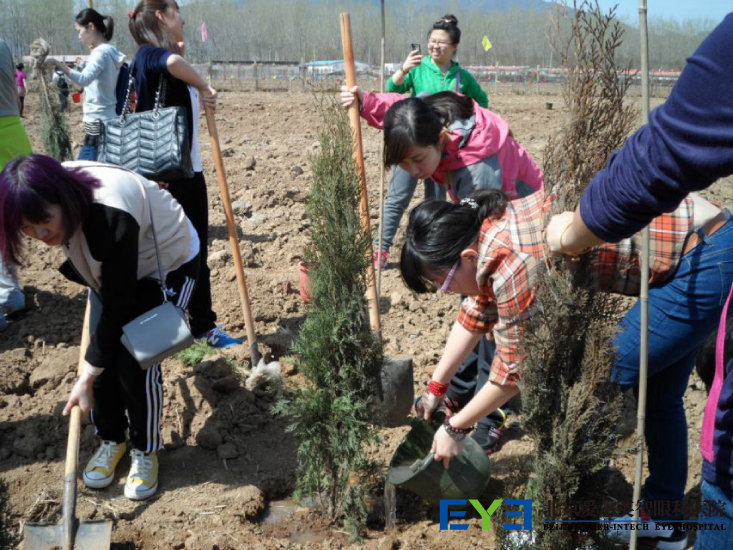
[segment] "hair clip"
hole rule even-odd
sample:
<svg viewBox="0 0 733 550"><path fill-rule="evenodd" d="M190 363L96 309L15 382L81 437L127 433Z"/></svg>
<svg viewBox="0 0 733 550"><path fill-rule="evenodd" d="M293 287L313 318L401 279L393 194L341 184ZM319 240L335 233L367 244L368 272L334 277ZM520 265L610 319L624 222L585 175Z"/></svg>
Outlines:
<svg viewBox="0 0 733 550"><path fill-rule="evenodd" d="M469 206L474 210L478 210L479 206L475 199L471 198L465 198L460 201L461 205L465 206Z"/></svg>
<svg viewBox="0 0 733 550"><path fill-rule="evenodd" d="M136 11L134 10L130 11L128 13L129 18L134 19L136 15Z"/></svg>

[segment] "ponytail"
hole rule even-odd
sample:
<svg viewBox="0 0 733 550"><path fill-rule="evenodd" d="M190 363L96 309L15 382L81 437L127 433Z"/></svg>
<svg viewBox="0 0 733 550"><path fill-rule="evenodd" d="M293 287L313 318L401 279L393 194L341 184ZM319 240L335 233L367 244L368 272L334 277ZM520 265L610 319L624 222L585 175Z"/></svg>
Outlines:
<svg viewBox="0 0 733 550"><path fill-rule="evenodd" d="M450 91L445 91L421 98L414 97L399 101L392 105L384 116L384 138L385 142L384 157L384 163L387 167L397 165L407 157L410 148L416 146L421 147L438 146L440 138L441 131L451 125L454 121L469 118L474 115L474 102L470 97L459 95Z"/></svg>
<svg viewBox="0 0 733 550"><path fill-rule="evenodd" d="M112 17L102 15L92 8L87 8L82 10L76 15L75 22L79 25L85 27L91 23L102 36L106 42L112 39L114 31L114 21Z"/></svg>
<svg viewBox="0 0 733 550"><path fill-rule="evenodd" d="M424 100L436 113L445 127L449 126L456 120L468 119L474 115L474 102L472 98L449 91L444 91L424 97Z"/></svg>
<svg viewBox="0 0 733 550"><path fill-rule="evenodd" d="M173 0L141 0L132 11L128 12L129 20L128 28L131 34L138 46L142 46L147 44L166 49L179 54L178 46L171 41L161 23L156 16L156 11L164 12L170 8L178 9L178 4Z"/></svg>
<svg viewBox="0 0 733 550"><path fill-rule="evenodd" d="M110 41L112 39L114 32L114 19L110 16L103 16L103 23L106 29L103 33L103 37L104 37L106 41Z"/></svg>
<svg viewBox="0 0 733 550"><path fill-rule="evenodd" d="M460 258L462 252L476 242L485 219L500 217L506 211L507 199L503 192L495 190L484 190L475 193L469 198L457 204L436 200L425 201L411 211L404 245L401 252L400 269L403 280L410 289L418 293L433 292L434 286L430 277L450 269Z"/></svg>

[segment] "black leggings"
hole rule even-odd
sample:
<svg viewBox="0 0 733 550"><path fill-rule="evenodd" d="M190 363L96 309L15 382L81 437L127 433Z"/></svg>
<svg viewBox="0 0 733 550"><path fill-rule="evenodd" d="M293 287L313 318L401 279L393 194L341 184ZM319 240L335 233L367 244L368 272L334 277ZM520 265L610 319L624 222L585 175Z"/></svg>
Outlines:
<svg viewBox="0 0 733 550"><path fill-rule="evenodd" d="M168 189L172 195L181 205L184 212L191 222L198 234L200 245L199 255L200 261L200 270L195 291L190 301L189 310L191 317L191 329L194 336L199 337L216 326L216 315L212 308L210 273L207 263L208 253L208 200L206 182L202 172L195 172L193 178L173 181L169 183Z"/></svg>

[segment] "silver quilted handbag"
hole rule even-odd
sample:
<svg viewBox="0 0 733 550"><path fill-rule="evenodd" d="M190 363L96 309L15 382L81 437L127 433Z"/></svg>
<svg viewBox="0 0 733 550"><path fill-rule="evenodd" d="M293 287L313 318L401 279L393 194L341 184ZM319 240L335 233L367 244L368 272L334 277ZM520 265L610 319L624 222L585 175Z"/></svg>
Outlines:
<svg viewBox="0 0 733 550"><path fill-rule="evenodd" d="M122 113L119 118L114 118L103 122L98 151L98 161L123 167L154 181L166 181L191 178L194 174L191 161L186 112L183 107L174 107L160 108L165 102L166 81L161 73L153 110L139 113L131 113L131 91L134 85L133 71L131 68L129 84Z"/></svg>

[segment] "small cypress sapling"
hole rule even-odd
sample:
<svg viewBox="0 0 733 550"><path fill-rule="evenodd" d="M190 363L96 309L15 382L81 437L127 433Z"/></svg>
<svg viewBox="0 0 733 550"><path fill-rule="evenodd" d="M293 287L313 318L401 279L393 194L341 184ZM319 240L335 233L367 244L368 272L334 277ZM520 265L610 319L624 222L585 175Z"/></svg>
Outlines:
<svg viewBox="0 0 733 550"><path fill-rule="evenodd" d="M363 449L365 444L376 441L374 404L380 385L380 372L383 356L380 342L371 330L365 296L369 241L370 236L362 230L358 211L359 179L353 156L351 131L346 113L335 102L324 99L319 103L322 117L318 151L311 156L313 176L307 208L311 223L309 245L304 256L308 265L311 304L295 348L297 365L307 380L291 400L279 402L278 409L293 419L290 428L300 439L296 497L316 497L333 520L345 520L357 533L366 520L364 490L357 481L358 473L367 471L369 465Z"/></svg>

